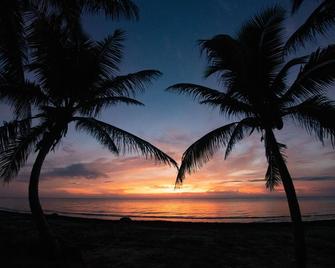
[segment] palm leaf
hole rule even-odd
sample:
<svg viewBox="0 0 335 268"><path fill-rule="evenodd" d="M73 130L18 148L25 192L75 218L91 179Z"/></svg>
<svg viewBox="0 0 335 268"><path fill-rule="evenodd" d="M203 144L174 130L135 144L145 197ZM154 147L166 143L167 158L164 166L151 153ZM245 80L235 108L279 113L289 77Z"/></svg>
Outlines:
<svg viewBox="0 0 335 268"><path fill-rule="evenodd" d="M98 125L103 129L109 134L111 139L115 144L119 152L127 153L138 153L145 156L147 158L154 159L157 161L173 166L178 167L176 162L169 156L148 142L132 134L121 129L101 121L97 120L93 118L75 117L74 120L77 120L81 124L85 124Z"/></svg>
<svg viewBox="0 0 335 268"><path fill-rule="evenodd" d="M22 1L16 0L2 0L0 6L0 66L7 74L11 75L12 79L15 79L19 81L24 81L24 75L23 66L27 59L26 50L26 45L24 35L24 22L23 18L24 6Z"/></svg>
<svg viewBox="0 0 335 268"><path fill-rule="evenodd" d="M74 45L70 43L69 35L62 25L62 20L57 17L48 17L42 15L31 24L28 37L29 44L32 50L31 53L31 58L29 63L26 67L34 76L34 80L42 87L51 98L55 98L55 92L58 91L59 95L65 91L68 92L68 86L70 85L64 83L64 78L66 75L73 75L73 73L69 73L71 67L70 60L77 56L79 43L76 50L73 49Z"/></svg>
<svg viewBox="0 0 335 268"><path fill-rule="evenodd" d="M296 50L300 46L305 46L306 41L311 41L315 40L318 34L324 35L325 36L331 27L335 26L335 4L333 0L323 0L320 4L312 13L304 23L299 27L297 31L294 32L288 40L285 46L286 50Z"/></svg>
<svg viewBox="0 0 335 268"><path fill-rule="evenodd" d="M167 88L167 91L176 92L180 94L189 95L193 96L195 98L193 99L205 100L209 98L215 98L224 96L226 95L222 92L206 87L200 85L185 83L181 83L173 85Z"/></svg>
<svg viewBox="0 0 335 268"><path fill-rule="evenodd" d="M210 132L198 140L189 147L184 153L182 157L182 161L177 177L176 182L176 186L181 185L185 177L185 173L190 173L200 168L212 158L215 153L219 148L227 145L232 134L237 124L236 122L235 122L216 129Z"/></svg>
<svg viewBox="0 0 335 268"><path fill-rule="evenodd" d="M331 45L323 49L319 49L311 54L307 63L301 69L295 81L283 96L281 100L286 101L303 100L316 94L320 94L324 93L325 89L331 85L332 85L335 79L335 74L333 70L335 69L335 45Z"/></svg>
<svg viewBox="0 0 335 268"><path fill-rule="evenodd" d="M257 72L258 76L261 75L263 82L269 83L273 78L274 73L276 72L278 67L282 64L284 47L283 36L283 22L285 18L285 10L278 6L272 7L264 10L246 23L242 27L238 35L238 39L241 44L243 44L243 48L248 58L247 65L249 74L248 76L255 79L254 72Z"/></svg>
<svg viewBox="0 0 335 268"><path fill-rule="evenodd" d="M227 72L240 73L244 71L244 57L242 48L239 42L230 36L228 35L218 35L208 40L200 40L199 43L201 49L201 53L205 53L209 64L210 65L207 69L205 73L205 77L208 77L213 74L219 72Z"/></svg>
<svg viewBox="0 0 335 268"><path fill-rule="evenodd" d="M272 156L268 161L268 167L265 175L266 187L268 189L271 191L274 191L276 187L280 185L281 180L281 176L279 170L279 168L276 161L275 161Z"/></svg>
<svg viewBox="0 0 335 268"><path fill-rule="evenodd" d="M275 153L273 152L279 150L280 154L284 161L285 161L286 157L284 153L285 148L287 147L285 145L277 142L273 144L270 139L267 138L267 134L265 134L265 148L266 156L268 163L268 167L267 171L265 175L266 186L270 191L274 191L275 187L279 185L281 181L281 177L279 169L278 160ZM276 147L278 148L273 148Z"/></svg>
<svg viewBox="0 0 335 268"><path fill-rule="evenodd" d="M227 144L226 149L225 155L225 159L227 159L232 150L235 145L236 144L244 138L247 134L251 135L255 129L259 129L258 119L254 118L249 118L251 117L243 119L239 122L238 122L231 135Z"/></svg>
<svg viewBox="0 0 335 268"><path fill-rule="evenodd" d="M32 105L45 104L48 102L48 97L44 94L39 86L34 82L26 80L22 83L8 79L8 77L0 80L0 99L14 108L15 115L19 118L23 118L30 117L30 109Z"/></svg>
<svg viewBox="0 0 335 268"><path fill-rule="evenodd" d="M308 56L301 56L303 57L294 58L288 61L281 69L277 74L274 80L271 85L271 89L279 96L284 92L287 90L286 79L291 68L296 66L299 65L306 64L308 59Z"/></svg>
<svg viewBox="0 0 335 268"><path fill-rule="evenodd" d="M59 16L63 16L67 22L71 24L78 22L83 11L87 12L91 14L95 14L104 13L106 17L109 17L113 19L118 19L122 17L128 19L138 19L139 15L139 10L132 0L127 0L29 0L29 2L37 8L42 11L47 11L52 14L56 14Z"/></svg>
<svg viewBox="0 0 335 268"><path fill-rule="evenodd" d="M19 136L13 141L8 144L4 150L1 150L0 159L0 176L5 180L3 181L8 182L17 175L20 169L25 163L27 160L29 155L40 140L41 136L45 130L45 125L42 125L31 128L29 132Z"/></svg>
<svg viewBox="0 0 335 268"><path fill-rule="evenodd" d="M226 94L222 92L206 87L199 85L194 84L180 83L181 84L176 84L166 89L169 91L176 92L180 94L191 95L194 99L198 99L201 104L205 104L216 107L220 107L221 112L229 116L234 115L237 113L241 113L250 114L252 108L247 104L235 98L234 94Z"/></svg>
<svg viewBox="0 0 335 268"><path fill-rule="evenodd" d="M304 128L309 134L314 135L323 143L325 139L329 138L331 141L333 146L335 147L335 121L331 119L335 117L335 102L330 100L326 97L321 95L317 95L310 98L306 100L300 104L286 109L285 116L289 116L293 119L295 123Z"/></svg>
<svg viewBox="0 0 335 268"><path fill-rule="evenodd" d="M228 117L241 116L241 115L245 116L249 116L253 115L253 109L249 104L245 103L227 95L226 96L219 98L221 97L209 99L200 102L200 104L204 104L215 107L219 107L222 114Z"/></svg>
<svg viewBox="0 0 335 268"><path fill-rule="evenodd" d="M139 18L139 9L132 0L81 0L81 3L83 3L84 9L89 12L95 14L100 12L104 12L107 17L111 17L113 19L118 19L122 17L126 18L127 19L134 19L138 20Z"/></svg>
<svg viewBox="0 0 335 268"><path fill-rule="evenodd" d="M83 130L87 132L100 142L100 144L101 144L113 153L117 155L119 154L119 151L113 140L110 136L109 134L101 124L97 123L93 120L88 120L85 118L76 118L76 129L79 130Z"/></svg>
<svg viewBox="0 0 335 268"><path fill-rule="evenodd" d="M81 114L89 116L93 116L95 117L99 115L102 110L110 106L114 105L118 103L121 103L129 105L137 105L144 106L144 104L134 99L127 97L120 96L122 97L115 96L117 97L108 97L96 98L90 101L86 101L86 102L80 104L77 108Z"/></svg>
<svg viewBox="0 0 335 268"><path fill-rule="evenodd" d="M25 82L24 66L27 61L27 45L25 35L24 14L26 10L26 6L24 1L14 0L3 0L0 4L0 71L6 78L8 80L14 81L22 87ZM16 113L17 117L23 118L30 115L30 105L16 105ZM6 92L6 88L0 87L0 95Z"/></svg>
<svg viewBox="0 0 335 268"><path fill-rule="evenodd" d="M104 77L108 78L111 74L115 74L119 70L118 66L122 60L122 56L123 42L125 38L125 32L121 30L115 30L113 34L105 38L103 41L97 42L96 48L97 52L97 59L100 65L100 69Z"/></svg>
<svg viewBox="0 0 335 268"><path fill-rule="evenodd" d="M4 123L0 128L0 151L4 151L8 145L14 141L18 136L22 136L29 131L30 126L32 118L26 118L28 119L20 120L16 120L8 122L4 122Z"/></svg>
<svg viewBox="0 0 335 268"><path fill-rule="evenodd" d="M101 81L97 87L97 94L101 96L122 96L135 96L138 91L142 92L148 84L149 86L151 82L162 74L160 71L154 70L145 70L125 75L116 76L115 78Z"/></svg>

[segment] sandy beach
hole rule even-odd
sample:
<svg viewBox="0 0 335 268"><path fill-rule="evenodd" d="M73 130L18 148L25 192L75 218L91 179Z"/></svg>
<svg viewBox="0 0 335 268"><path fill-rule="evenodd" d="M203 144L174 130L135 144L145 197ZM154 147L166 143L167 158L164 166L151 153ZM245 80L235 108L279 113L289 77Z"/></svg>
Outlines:
<svg viewBox="0 0 335 268"><path fill-rule="evenodd" d="M48 216L48 220L52 228L66 247L66 255L61 262L48 259L39 244L36 231L29 215L9 212L0 212L1 260L1 267L293 267L294 251L290 223L250 223L246 224L230 223L188 223L155 221L134 221L130 222L112 221L66 217L54 215ZM333 267L335 263L335 221L316 221L305 223L306 229L308 256L308 267Z"/></svg>

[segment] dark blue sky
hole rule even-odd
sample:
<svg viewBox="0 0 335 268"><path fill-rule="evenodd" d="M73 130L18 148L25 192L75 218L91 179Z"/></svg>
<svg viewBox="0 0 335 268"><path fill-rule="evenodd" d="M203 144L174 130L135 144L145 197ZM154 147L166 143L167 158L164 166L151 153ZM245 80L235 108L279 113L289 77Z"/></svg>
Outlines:
<svg viewBox="0 0 335 268"><path fill-rule="evenodd" d="M264 8L278 3L278 1L266 0L210 0L206 1L196 0L173 0L167 1L145 0L139 0L135 2L140 6L141 14L140 21L136 22L121 21L117 23L113 21L107 21L102 17L85 17L84 22L85 28L95 39L101 39L118 27L127 31L127 39L125 43L125 57L121 69L124 73L153 68L163 72L163 76L159 79L140 97L146 104L145 108L140 107L132 108L126 107L113 110L113 120L119 124L137 132L150 131L150 136L159 134L162 130L182 126L191 131L199 131L199 125L205 129L223 121L217 117L217 112L211 113L207 107L201 107L193 102L190 98L177 96L163 91L170 85L180 82L198 83L212 87L217 87L215 79L203 80L203 73L205 65L205 59L200 57L197 40L210 38L215 35L224 33L233 35L240 27L243 22ZM290 22L289 28L295 28L296 18ZM282 2L288 5L288 0ZM150 122L150 124L143 124L143 122Z"/></svg>

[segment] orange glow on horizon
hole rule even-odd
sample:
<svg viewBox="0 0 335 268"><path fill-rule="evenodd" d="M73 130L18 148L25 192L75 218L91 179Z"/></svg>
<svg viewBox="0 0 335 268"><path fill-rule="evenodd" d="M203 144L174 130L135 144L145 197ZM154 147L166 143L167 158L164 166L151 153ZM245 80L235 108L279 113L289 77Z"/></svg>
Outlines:
<svg viewBox="0 0 335 268"><path fill-rule="evenodd" d="M219 153L210 161L199 170L192 174L187 174L184 183L181 188L175 189L174 185L177 172L175 168L162 165L156 165L151 161L135 156L120 158L97 157L93 155L93 160L87 159L81 162L75 162L71 159L54 161L45 164L41 177L40 190L41 196L59 197L97 197L130 196L178 197L191 196L217 196L221 197L259 195L268 195L283 194L282 186L277 187L274 193L269 192L265 186L264 176L267 166L263 148L249 146L248 148L225 161L223 155ZM321 184L318 180L302 180L296 179L295 184L298 195L316 195L330 192L334 187L334 181L323 180ZM300 154L296 156L294 151L290 155L290 159L288 163L292 176L310 176L306 171L308 167L319 168L308 163L304 169L303 164L293 165L299 161ZM21 181L14 181L6 188L4 187L1 193L12 193L23 196L27 195L27 183L29 175L25 178L21 177ZM332 170L333 162L323 162L324 168ZM174 151L177 149L161 146L167 151ZM180 159L181 152L172 157ZM78 173L78 166L83 170Z"/></svg>

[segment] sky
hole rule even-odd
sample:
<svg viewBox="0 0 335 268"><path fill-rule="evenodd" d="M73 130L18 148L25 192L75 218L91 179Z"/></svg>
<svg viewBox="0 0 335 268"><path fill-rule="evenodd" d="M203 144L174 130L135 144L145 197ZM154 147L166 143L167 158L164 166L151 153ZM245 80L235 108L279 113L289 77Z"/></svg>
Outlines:
<svg viewBox="0 0 335 268"><path fill-rule="evenodd" d="M206 62L200 54L197 40L210 38L218 34L227 34L234 35L242 23L261 10L278 2L270 0L161 0L134 0L140 8L140 20L136 22L106 20L103 16L84 16L83 20L85 29L94 39L101 40L116 29L120 28L126 31L125 52L120 74L124 74L145 69L158 69L164 74L150 86L138 97L146 106L140 107L117 106L105 112L101 119L130 132L149 141L166 152L179 162L182 154L188 146L208 132L230 122L217 111L198 104L190 97L178 95L164 91L168 86L181 82L195 83L222 90L214 78L204 79L203 74ZM251 136L238 145L228 160L224 160L224 150L219 151L212 160L197 172L187 177L181 190L173 190L176 172L174 168L162 165L135 155L126 155L116 158L89 136L76 132L72 128L55 153L49 154L43 167L40 186L40 194L44 197L212 197L261 197L283 196L282 186L274 192L270 192L265 188L264 175L267 167L264 152L264 145L257 134ZM335 153L328 141L323 145L288 121L283 130L277 133L279 141L287 145L288 166L294 180L299 196L335 196ZM11 183L0 186L0 196L11 196L26 197L29 175L35 155L33 155L17 177ZM293 17L289 17L286 27L288 33L293 31L313 7L313 1L308 1L301 11ZM1 105L0 110L0 119L8 120L9 114L8 107ZM321 39L318 45L325 45L328 39ZM279 2L288 7L289 0ZM334 98L334 88L328 93ZM316 43L309 48L315 48Z"/></svg>

